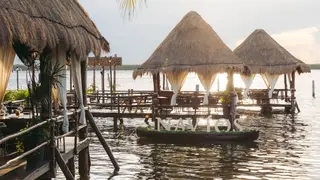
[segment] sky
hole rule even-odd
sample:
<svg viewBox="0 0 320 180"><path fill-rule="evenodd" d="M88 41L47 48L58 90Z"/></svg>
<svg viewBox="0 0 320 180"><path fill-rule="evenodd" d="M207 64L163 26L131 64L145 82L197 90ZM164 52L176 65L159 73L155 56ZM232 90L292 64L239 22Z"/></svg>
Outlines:
<svg viewBox="0 0 320 180"><path fill-rule="evenodd" d="M283 46L298 58L307 63L320 63L320 13L319 9L320 5L320 0L146 0L147 4L139 4L132 19L123 16L123 12L119 5L118 0L79 0L97 26L103 36L109 41L111 49L110 55L116 54L123 57L123 64L140 64L144 62L164 39L174 27L183 17L188 11L197 11L213 28L226 44L232 50L255 29L264 29Z"/></svg>

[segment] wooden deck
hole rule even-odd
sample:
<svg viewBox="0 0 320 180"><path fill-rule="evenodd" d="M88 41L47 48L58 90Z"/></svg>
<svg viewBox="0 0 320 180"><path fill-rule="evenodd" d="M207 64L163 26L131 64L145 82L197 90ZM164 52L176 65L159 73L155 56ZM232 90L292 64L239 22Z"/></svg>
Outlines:
<svg viewBox="0 0 320 180"><path fill-rule="evenodd" d="M21 179L32 180L37 178L44 174L50 170L50 162L48 161L42 162L34 171L28 172L25 171L26 163L25 159L20 161L20 162L13 166L0 170L0 179ZM65 162L66 162L70 159L76 155L75 152L79 153L81 151L85 148L89 146L91 140L87 139L86 139L80 142L77 139L77 143L76 152L74 148L75 138L73 137L65 137L65 152L61 152L63 144L61 142L60 147L60 151Z"/></svg>

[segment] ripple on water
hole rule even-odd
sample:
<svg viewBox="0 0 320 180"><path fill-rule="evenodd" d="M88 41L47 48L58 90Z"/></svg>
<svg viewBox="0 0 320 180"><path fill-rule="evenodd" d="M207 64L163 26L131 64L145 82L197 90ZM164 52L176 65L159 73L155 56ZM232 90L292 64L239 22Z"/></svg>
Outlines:
<svg viewBox="0 0 320 180"><path fill-rule="evenodd" d="M308 78L305 79L298 77L297 84L302 84L297 94L299 105L302 112L295 116L275 115L270 118L255 116L244 116L240 121L241 124L249 128L259 129L261 133L256 147L251 147L244 145L199 145L195 146L163 144L155 144L139 143L134 135L134 128L144 124L143 119L124 119L125 131L117 134L111 131L113 124L112 119L96 119L99 128L103 133L104 137L110 146L121 168L120 172L116 175L112 176L113 171L112 164L94 134L90 133L91 138L93 142L90 147L90 153L92 158L91 179L106 179L111 176L115 179L215 179L315 179L320 177L320 107L320 98L314 99L310 97L311 86L304 86L304 81L308 81ZM320 76L320 71L312 74L315 77ZM62 177L60 172L58 178Z"/></svg>

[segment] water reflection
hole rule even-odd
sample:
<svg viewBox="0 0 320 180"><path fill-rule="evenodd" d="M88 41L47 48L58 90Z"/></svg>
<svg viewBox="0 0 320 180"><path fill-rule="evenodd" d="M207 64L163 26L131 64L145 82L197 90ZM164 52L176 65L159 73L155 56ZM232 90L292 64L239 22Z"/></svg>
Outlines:
<svg viewBox="0 0 320 180"><path fill-rule="evenodd" d="M257 143L253 145L231 144L201 145L178 145L166 144L162 142L152 143L140 140L134 135L134 129L138 126L145 125L142 119L124 119L125 131L118 133L114 133L112 128L113 124L112 119L96 119L99 128L110 146L120 166L120 170L118 174L113 174L113 168L111 163L95 135L91 133L90 135L93 142L90 147L90 151L92 159L91 175L91 179L209 179L218 178L225 179L319 179L320 173L320 120L319 99L313 99L311 95L311 79L315 79L320 75L320 71L315 71L311 74L297 77L297 83L299 88L297 91L297 99L302 112L295 116L275 115L269 117L261 117L256 115L242 116L240 124L248 128L260 130L260 136ZM121 77L121 84L135 88L129 72L127 76ZM152 86L151 80L145 81L141 79L136 84L142 85L143 87ZM190 82L190 87L193 91L195 83ZM316 92L320 92L320 86L316 86ZM63 179L61 172L58 179Z"/></svg>

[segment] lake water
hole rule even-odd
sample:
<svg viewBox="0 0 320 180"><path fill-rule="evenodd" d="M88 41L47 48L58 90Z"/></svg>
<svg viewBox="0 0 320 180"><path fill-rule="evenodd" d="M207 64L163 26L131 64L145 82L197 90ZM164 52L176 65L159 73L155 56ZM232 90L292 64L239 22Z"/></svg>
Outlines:
<svg viewBox="0 0 320 180"><path fill-rule="evenodd" d="M112 164L94 134L90 134L92 141L90 148L90 154L92 158L91 179L206 179L319 179L320 175L320 98L312 98L312 80L316 80L320 75L320 71L315 70L308 74L301 75L296 78L297 99L301 112L295 116L275 115L271 118L267 118L256 116L242 118L240 122L246 127L259 129L261 133L257 143L253 145L233 145L229 144L219 145L188 145L154 144L140 142L134 133L135 126L144 125L143 119L124 119L125 131L118 133L112 132L113 120L97 118L96 122L110 146L120 166L120 172L114 176ZM142 78L135 81L132 80L132 71L117 71L117 88L124 90L129 89L152 90L152 78L148 77ZM195 75L190 75L186 81L183 90L194 90L196 84L200 84ZM14 71L9 82L9 89L16 89L16 75ZM253 83L253 88L264 88L264 83L258 76ZM20 71L20 86L25 87L26 74ZM237 75L235 79L235 86L244 86ZM225 75L220 76L220 88L225 85ZM283 77L278 80L277 88L283 88ZM88 81L91 85L92 77L92 72L88 72ZM316 96L320 89L316 83ZM64 179L60 172L57 179ZM97 80L101 78L97 72ZM212 90L217 88L216 82ZM96 82L100 88L100 82Z"/></svg>

